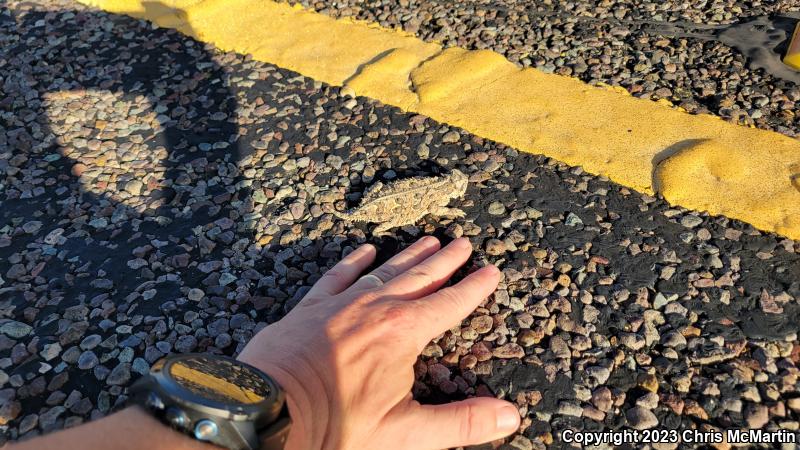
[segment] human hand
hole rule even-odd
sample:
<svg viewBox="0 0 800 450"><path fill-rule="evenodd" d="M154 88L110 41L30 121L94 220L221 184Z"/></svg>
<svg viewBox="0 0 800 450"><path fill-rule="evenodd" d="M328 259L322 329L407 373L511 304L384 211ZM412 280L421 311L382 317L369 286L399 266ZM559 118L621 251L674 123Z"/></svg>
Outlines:
<svg viewBox="0 0 800 450"><path fill-rule="evenodd" d="M273 377L285 390L293 423L286 449L438 449L477 444L501 438L517 430L520 422L519 412L513 404L495 398L479 397L443 405L421 405L413 399L410 392L414 379L413 365L422 349L435 337L458 324L495 290L500 278L499 269L490 265L471 274L455 285L439 289L469 257L472 247L467 239L457 239L442 249L436 237L424 237L366 276L358 277L375 260L376 250L371 244L359 247L326 273L287 316L256 334L239 355L239 359L261 369Z"/></svg>

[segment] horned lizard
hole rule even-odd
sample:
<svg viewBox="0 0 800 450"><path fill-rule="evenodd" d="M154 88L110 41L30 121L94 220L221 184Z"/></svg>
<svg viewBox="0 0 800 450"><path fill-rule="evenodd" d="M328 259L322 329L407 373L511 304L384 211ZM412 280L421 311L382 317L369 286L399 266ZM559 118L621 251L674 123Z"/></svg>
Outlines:
<svg viewBox="0 0 800 450"><path fill-rule="evenodd" d="M465 193L468 182L467 176L455 168L449 175L434 177L415 177L384 184L378 181L366 191L359 206L351 211L344 213L334 210L332 214L342 219L353 222L367 222L379 224L372 233L377 236L383 234L388 230L395 227L413 224L428 214L453 218L464 217L465 213L461 209L447 207L450 200L460 198Z"/></svg>

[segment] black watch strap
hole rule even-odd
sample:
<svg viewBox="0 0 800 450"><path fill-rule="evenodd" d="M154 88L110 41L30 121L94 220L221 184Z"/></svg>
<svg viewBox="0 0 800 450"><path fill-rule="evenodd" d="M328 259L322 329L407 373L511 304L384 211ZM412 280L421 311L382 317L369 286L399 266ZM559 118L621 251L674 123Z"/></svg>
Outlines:
<svg viewBox="0 0 800 450"><path fill-rule="evenodd" d="M261 446L261 450L283 450L286 443L291 426L291 421L287 414L287 416L281 418L276 422L272 424L260 433Z"/></svg>

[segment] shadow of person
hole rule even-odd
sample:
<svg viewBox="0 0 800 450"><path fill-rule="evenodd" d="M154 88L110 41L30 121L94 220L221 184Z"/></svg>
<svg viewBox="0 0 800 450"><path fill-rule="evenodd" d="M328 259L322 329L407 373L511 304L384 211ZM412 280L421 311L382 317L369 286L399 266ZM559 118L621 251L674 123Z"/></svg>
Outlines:
<svg viewBox="0 0 800 450"><path fill-rule="evenodd" d="M93 11L65 0L52 0L45 4L9 2L0 16L0 284L0 317L14 319L32 327L31 334L17 344L0 335L0 349L11 356L13 369L7 375L33 387L64 374L73 388L94 399L106 394L104 383L86 382L86 376L109 382L111 395L120 396L129 372L120 378L101 365L88 372L75 369L78 345L89 334L112 340L114 350L155 348L153 338L141 331L118 335L117 324L154 318L146 327L165 328L157 334L166 340L172 318L198 308L186 300L189 288L200 286L209 294L206 312L237 312L237 286L213 281L198 265L234 260L248 248L252 228L243 216L253 211L251 194L237 165L242 157L237 97L230 86L227 65L242 64L243 56L211 52L211 48L168 29L155 29L145 21ZM40 349L55 342L66 352L63 359L52 360L47 373L41 371ZM32 387L16 393L26 412L39 406L37 392ZM191 350L177 347L174 336L162 352ZM213 337L195 346L215 345ZM149 363L159 352L146 352ZM54 424L40 426L45 431Z"/></svg>
<svg viewBox="0 0 800 450"><path fill-rule="evenodd" d="M167 29L145 30L151 26L130 18L81 9L70 11L70 3L57 12L22 2L12 9L15 35L1 53L11 70L2 83L4 95L0 103L5 119L7 148L12 152L4 168L2 211L2 225L15 226L49 217L48 222L86 222L85 248L80 254L112 271L126 262L118 257L143 244L135 235L144 234L165 242L170 235L190 232L191 227L221 225L223 230L242 224L241 216L250 201L250 192L242 185L237 163L243 155L238 142L237 99L229 89L226 70L218 61L236 59L229 55L213 55L201 44ZM33 240L14 238L10 250L21 250ZM153 1L148 7L162 9L169 7ZM59 240L56 232L51 243Z"/></svg>
<svg viewBox="0 0 800 450"><path fill-rule="evenodd" d="M240 144L236 96L229 87L227 63L241 63L242 56L214 53L203 45L167 29L153 29L144 22L75 7L73 3L54 1L45 6L29 3L9 4L13 23L1 23L0 77L0 174L0 302L5 314L33 325L40 346L56 340L67 350L90 324L85 314L74 321L40 319L72 308L103 311L98 319L114 317L115 308L129 309L133 300L151 300L135 307L138 314L155 316L192 307L174 300L186 296L186 290L207 281L209 295L220 300L213 308L230 311L230 303L237 300L221 284L208 282L209 274L195 267L204 261L232 260L249 246L242 238L252 234L250 224L243 216L253 209L250 191L236 164L245 156ZM15 373L27 373L26 364L37 366L39 359L23 353L15 362ZM105 334L110 328L91 325L91 329ZM121 347L138 347L134 339ZM87 388L96 395L101 386Z"/></svg>

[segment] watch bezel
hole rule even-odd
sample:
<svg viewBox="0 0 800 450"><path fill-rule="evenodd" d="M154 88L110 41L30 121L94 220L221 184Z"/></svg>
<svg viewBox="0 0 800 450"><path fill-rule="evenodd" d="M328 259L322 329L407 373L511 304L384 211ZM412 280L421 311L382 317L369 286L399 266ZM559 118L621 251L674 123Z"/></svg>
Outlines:
<svg viewBox="0 0 800 450"><path fill-rule="evenodd" d="M154 365L151 374L156 380L162 392L174 402L183 405L188 409L234 421L253 420L263 423L269 423L276 419L284 402L284 394L279 385L268 375L262 371L246 363L227 356L190 353L191 354L172 355L163 359ZM233 364L247 368L257 374L269 386L269 395L259 402L251 404L227 403L206 398L185 388L171 376L170 368L173 364L198 357L226 360Z"/></svg>

